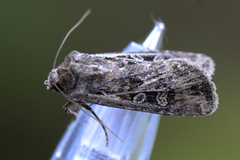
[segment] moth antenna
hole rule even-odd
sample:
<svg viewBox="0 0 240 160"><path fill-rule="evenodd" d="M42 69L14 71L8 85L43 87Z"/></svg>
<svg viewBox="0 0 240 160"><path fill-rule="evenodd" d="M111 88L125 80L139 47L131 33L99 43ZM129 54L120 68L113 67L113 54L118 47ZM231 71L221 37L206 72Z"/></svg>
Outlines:
<svg viewBox="0 0 240 160"><path fill-rule="evenodd" d="M100 120L99 120L90 114L86 111L82 109L82 106L81 106L67 97L68 96L64 94L59 88L56 84L53 84L62 95L68 100L77 106L79 106L80 110L81 110L95 120L103 126L108 130L117 138L122 142L124 141L120 138L109 128Z"/></svg>
<svg viewBox="0 0 240 160"><path fill-rule="evenodd" d="M88 9L81 18L68 32L62 42L59 48L55 57L55 59L53 65L53 70L55 68L57 59L60 51L66 40L73 30L77 28L90 13L91 11L91 9Z"/></svg>

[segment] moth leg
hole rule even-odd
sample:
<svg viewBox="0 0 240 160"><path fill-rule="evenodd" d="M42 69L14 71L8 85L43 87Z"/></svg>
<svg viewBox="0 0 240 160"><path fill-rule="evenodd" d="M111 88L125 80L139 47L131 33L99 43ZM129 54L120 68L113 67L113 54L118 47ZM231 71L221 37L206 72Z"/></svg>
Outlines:
<svg viewBox="0 0 240 160"><path fill-rule="evenodd" d="M78 116L76 112L74 112L72 108L74 108L75 105L71 102L67 102L62 108L65 113L69 115L72 115L73 117L72 123L73 122L75 122L77 120Z"/></svg>
<svg viewBox="0 0 240 160"><path fill-rule="evenodd" d="M75 102L79 104L79 106L77 106L71 102L67 102L62 108L66 114L72 115L74 118L72 122L76 121L78 117L77 113L72 110L76 110L81 108L79 108L80 106L83 107L92 113L94 116L100 123L105 133L106 141L106 145L108 148L108 136L107 131L103 124L103 123L95 113L91 107L85 103L81 101L77 101L79 102Z"/></svg>
<svg viewBox="0 0 240 160"><path fill-rule="evenodd" d="M100 120L91 107L86 104L81 104L82 106L88 110L94 115L96 119L100 121L102 123L100 123L105 133L106 141L106 147L108 147L108 141L109 143L107 131L103 124L104 123Z"/></svg>

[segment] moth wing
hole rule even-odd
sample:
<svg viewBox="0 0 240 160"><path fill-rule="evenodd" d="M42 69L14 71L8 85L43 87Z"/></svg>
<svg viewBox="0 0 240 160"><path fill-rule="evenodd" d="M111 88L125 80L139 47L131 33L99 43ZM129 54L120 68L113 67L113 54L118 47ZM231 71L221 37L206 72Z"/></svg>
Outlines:
<svg viewBox="0 0 240 160"><path fill-rule="evenodd" d="M95 56L98 56L106 58L115 58L132 59L138 61L152 61L152 62L170 59L175 58L183 58L187 59L195 65L196 65L205 70L210 78L211 80L211 76L214 74L215 66L214 62L211 57L201 53L197 53L187 52L178 51L162 50L164 51L156 52L151 51L147 52L146 51L142 52L125 52L117 53L99 54L95 54Z"/></svg>
<svg viewBox="0 0 240 160"><path fill-rule="evenodd" d="M132 66L132 70L128 65L127 71L124 71L125 75L124 74L119 77L116 77L109 80L96 90L96 93L88 93L83 99L87 102L113 107L132 110L166 115L181 116L202 116L212 114L217 109L218 101L218 97L216 93L216 89L214 84L210 79L205 70L194 64L189 60L180 58L181 59L175 58L167 60L154 62L145 64L141 67Z"/></svg>
<svg viewBox="0 0 240 160"><path fill-rule="evenodd" d="M204 54L200 53L185 52L179 51L169 51L167 50L162 52L166 53L170 53L177 58L186 58L190 60L193 64L198 66L206 71L208 76L211 78L211 77L214 73L215 68L215 64L212 58Z"/></svg>

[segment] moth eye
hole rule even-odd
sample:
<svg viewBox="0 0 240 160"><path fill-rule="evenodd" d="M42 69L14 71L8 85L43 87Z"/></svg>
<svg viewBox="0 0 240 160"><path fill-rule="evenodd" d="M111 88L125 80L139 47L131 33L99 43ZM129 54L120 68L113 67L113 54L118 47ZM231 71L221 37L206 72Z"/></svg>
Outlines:
<svg viewBox="0 0 240 160"><path fill-rule="evenodd" d="M61 91L65 91L64 90L61 86L61 84L60 86L58 82L56 85ZM54 88L58 93L59 91L55 86Z"/></svg>
<svg viewBox="0 0 240 160"><path fill-rule="evenodd" d="M156 99L159 105L164 106L166 106L168 103L167 98L167 94L165 93L160 93L160 91L156 97Z"/></svg>
<svg viewBox="0 0 240 160"><path fill-rule="evenodd" d="M133 99L133 102L136 103L143 103L146 99L146 94L142 93L138 93Z"/></svg>

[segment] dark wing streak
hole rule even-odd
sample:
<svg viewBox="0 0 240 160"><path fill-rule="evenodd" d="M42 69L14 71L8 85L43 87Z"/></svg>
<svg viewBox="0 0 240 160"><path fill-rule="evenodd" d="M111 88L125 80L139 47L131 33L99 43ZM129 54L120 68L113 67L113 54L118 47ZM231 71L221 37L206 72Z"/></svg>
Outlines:
<svg viewBox="0 0 240 160"><path fill-rule="evenodd" d="M130 91L118 93L112 94L107 94L110 96L118 96L122 95L131 94L143 93L144 91L144 93L157 92L168 92L168 91L161 89L155 89L153 90L142 90Z"/></svg>
<svg viewBox="0 0 240 160"><path fill-rule="evenodd" d="M161 107L159 106L154 104L146 103L135 103L131 101L123 100L119 97L115 96L103 95L89 94L83 99L87 102L98 104L110 107L118 108L122 109L126 109L136 111L140 111L150 113L163 114L163 112L155 110L155 109ZM170 113L169 114L170 116Z"/></svg>

